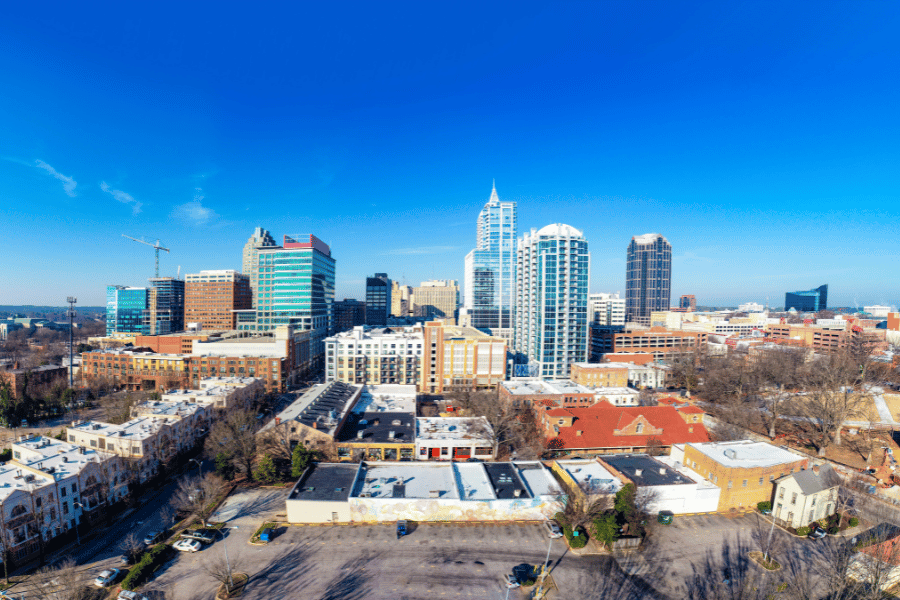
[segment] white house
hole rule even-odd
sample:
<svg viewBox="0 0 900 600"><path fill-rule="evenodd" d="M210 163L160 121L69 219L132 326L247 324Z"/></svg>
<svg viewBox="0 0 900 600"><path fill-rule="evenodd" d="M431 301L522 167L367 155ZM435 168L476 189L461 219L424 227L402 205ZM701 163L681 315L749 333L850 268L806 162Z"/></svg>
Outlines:
<svg viewBox="0 0 900 600"><path fill-rule="evenodd" d="M776 518L795 528L805 526L835 513L837 502L840 479L828 464L821 467L816 466L776 479L773 513Z"/></svg>

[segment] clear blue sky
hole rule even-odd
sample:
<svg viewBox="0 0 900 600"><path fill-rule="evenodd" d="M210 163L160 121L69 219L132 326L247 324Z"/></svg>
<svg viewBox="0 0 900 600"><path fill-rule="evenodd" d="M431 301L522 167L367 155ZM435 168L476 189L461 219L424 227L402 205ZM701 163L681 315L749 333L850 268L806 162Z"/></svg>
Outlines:
<svg viewBox="0 0 900 600"><path fill-rule="evenodd" d="M693 292L701 304L733 304L750 300L782 304L785 291L830 284L830 304L899 303L900 93L900 4L888 2L729 2L439 3L255 3L89 4L53 2L8 4L0 21L0 304L61 304L74 294L82 305L103 304L106 284L145 285L153 267L153 250L120 237L122 233L164 241L173 251L160 257L163 274L240 267L240 249L256 225L276 235L311 232L330 244L337 262L337 296L362 298L364 276L381 270L412 286L426 278L463 278L463 258L474 244L476 215L489 196L492 177L502 199L518 201L520 232L560 221L584 230L592 251L592 291L624 291L625 251L632 235L662 232L674 246L672 297Z"/></svg>

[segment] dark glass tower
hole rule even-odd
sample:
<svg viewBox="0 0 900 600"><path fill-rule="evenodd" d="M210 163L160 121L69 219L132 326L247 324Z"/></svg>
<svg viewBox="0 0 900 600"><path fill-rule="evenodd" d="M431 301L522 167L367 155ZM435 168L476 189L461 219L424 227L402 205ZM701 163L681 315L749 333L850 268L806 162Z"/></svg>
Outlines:
<svg viewBox="0 0 900 600"><path fill-rule="evenodd" d="M671 271L672 248L669 242L661 234L645 234L633 237L627 251L626 290L626 321L649 325L651 312L658 311L666 311L670 309Z"/></svg>

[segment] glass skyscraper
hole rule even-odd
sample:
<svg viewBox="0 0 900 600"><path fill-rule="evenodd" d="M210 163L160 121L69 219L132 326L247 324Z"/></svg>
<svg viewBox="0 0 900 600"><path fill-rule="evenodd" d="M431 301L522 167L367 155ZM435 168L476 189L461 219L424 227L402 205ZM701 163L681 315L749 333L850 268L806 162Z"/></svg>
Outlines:
<svg viewBox="0 0 900 600"><path fill-rule="evenodd" d="M184 280L168 277L150 278L151 287L148 291L147 308L144 313L144 330L149 335L162 335L184 331L185 285Z"/></svg>
<svg viewBox="0 0 900 600"><path fill-rule="evenodd" d="M257 227L244 246L242 256L242 273L248 276L251 290L251 307L256 308L257 292L259 274L257 270L258 264L258 249L265 247L277 247L277 244L272 236L268 231L261 227Z"/></svg>
<svg viewBox="0 0 900 600"><path fill-rule="evenodd" d="M670 310L670 304L672 247L664 236L653 233L633 237L627 251L626 290L626 321L649 326L651 312Z"/></svg>
<svg viewBox="0 0 900 600"><path fill-rule="evenodd" d="M518 242L515 321L515 346L518 353L527 357L533 375L549 379L568 379L571 363L588 361L588 295L590 261L587 241L579 230L564 224L552 224L538 230L533 229Z"/></svg>
<svg viewBox="0 0 900 600"><path fill-rule="evenodd" d="M148 330L144 320L144 313L148 306L148 288L131 287L107 285L106 330L107 335L117 332L125 333L146 334Z"/></svg>
<svg viewBox="0 0 900 600"><path fill-rule="evenodd" d="M517 219L515 202L501 202L494 186L490 198L478 215L476 247L465 257L465 276L464 309L468 325L491 335L505 338L509 343L513 343L514 312L515 308L516 254Z"/></svg>
<svg viewBox="0 0 900 600"><path fill-rule="evenodd" d="M785 311L792 309L802 312L816 312L827 309L827 299L828 287L827 284L811 290L786 293L785 300Z"/></svg>

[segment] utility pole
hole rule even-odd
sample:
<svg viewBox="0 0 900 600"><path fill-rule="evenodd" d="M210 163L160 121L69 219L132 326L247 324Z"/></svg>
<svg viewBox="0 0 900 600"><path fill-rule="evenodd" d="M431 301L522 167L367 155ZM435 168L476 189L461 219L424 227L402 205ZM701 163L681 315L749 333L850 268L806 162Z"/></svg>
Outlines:
<svg viewBox="0 0 900 600"><path fill-rule="evenodd" d="M74 368L73 361L73 323L75 314L75 310L74 306L77 301L77 297L67 297L67 301L69 304L68 314L70 323L69 350L70 350L69 355L70 360L69 369L69 387L74 389L73 368Z"/></svg>

